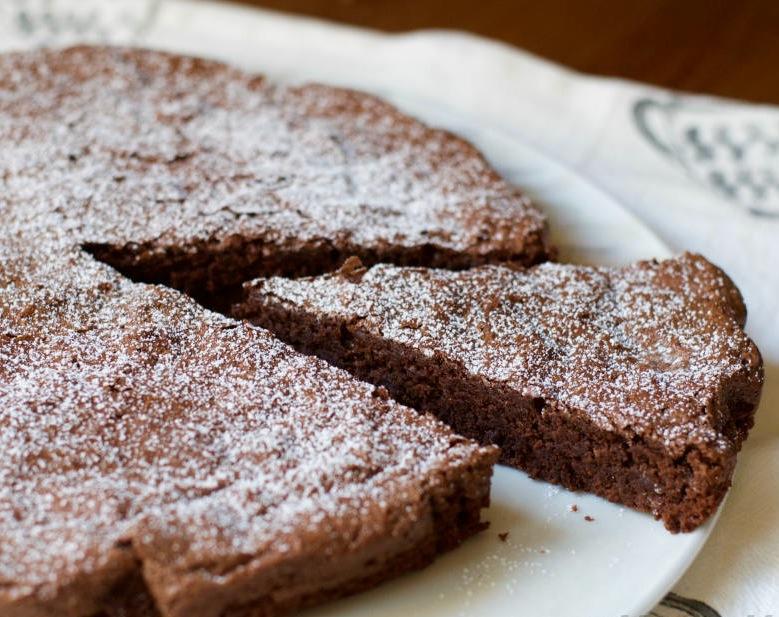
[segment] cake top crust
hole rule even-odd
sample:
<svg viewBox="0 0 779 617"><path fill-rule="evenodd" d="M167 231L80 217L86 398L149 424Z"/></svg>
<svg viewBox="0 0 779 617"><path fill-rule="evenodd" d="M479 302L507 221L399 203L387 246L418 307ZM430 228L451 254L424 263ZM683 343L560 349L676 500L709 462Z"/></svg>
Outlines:
<svg viewBox="0 0 779 617"><path fill-rule="evenodd" d="M468 374L517 389L523 396L540 399L574 413L581 413L602 428L657 443L677 453L696 443L730 451L737 450L748 428L726 411L733 400L755 403L762 381L762 363L758 350L742 329L746 314L740 294L723 272L698 255L687 254L662 262L648 261L621 268L601 268L547 263L522 272L498 266L486 266L462 272L377 265L365 271L350 262L348 271L309 279L288 280L273 278L245 284L247 311L266 303L343 321L353 330L362 330L429 356L460 364Z"/></svg>
<svg viewBox="0 0 779 617"><path fill-rule="evenodd" d="M235 238L278 246L320 241L358 251L380 251L387 247L424 247L491 260L490 255L529 264L545 259L545 218L517 189L506 183L471 145L444 131L428 128L371 95L319 85L282 86L215 62L135 49L81 47L64 50L10 54L0 57L0 163L4 186L0 222L6 230L33 228L65 234L74 241L114 247L151 258L190 247L221 246Z"/></svg>
<svg viewBox="0 0 779 617"><path fill-rule="evenodd" d="M165 287L132 283L75 248L54 255L8 239L0 241L0 537L0 607L24 602L32 596L43 602L68 595L70 587L79 586L81 600L94 591L85 580L118 577L135 567L133 559L152 560L183 579L220 576L225 581L246 557L348 551L386 529L387 521L412 521L431 486L444 480L441 470L461 467L490 454L434 420L386 399L386 394L321 361L297 353L265 331L205 310L186 296ZM132 557L117 554L132 545Z"/></svg>

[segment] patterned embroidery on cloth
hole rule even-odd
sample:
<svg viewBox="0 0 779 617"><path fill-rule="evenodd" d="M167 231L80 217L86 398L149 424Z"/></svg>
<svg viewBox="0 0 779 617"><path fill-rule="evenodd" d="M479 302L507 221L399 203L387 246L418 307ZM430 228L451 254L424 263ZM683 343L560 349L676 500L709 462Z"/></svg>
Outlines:
<svg viewBox="0 0 779 617"><path fill-rule="evenodd" d="M633 106L634 120L639 131L656 149L670 160L686 169L690 176L729 201L742 207L756 215L779 217L779 114L772 110L757 108L747 110L723 103L707 102L685 97L676 97L664 101L648 98L639 99Z"/></svg>
<svg viewBox="0 0 779 617"><path fill-rule="evenodd" d="M18 41L26 46L63 45L79 42L109 42L115 44L126 44L135 41L147 31L154 22L161 0L82 0L76 2L65 0L3 0L0 4L0 37L6 44Z"/></svg>
<svg viewBox="0 0 779 617"><path fill-rule="evenodd" d="M721 614L708 605L700 601L683 597L674 593L669 593L660 604L650 613L651 617L722 617Z"/></svg>

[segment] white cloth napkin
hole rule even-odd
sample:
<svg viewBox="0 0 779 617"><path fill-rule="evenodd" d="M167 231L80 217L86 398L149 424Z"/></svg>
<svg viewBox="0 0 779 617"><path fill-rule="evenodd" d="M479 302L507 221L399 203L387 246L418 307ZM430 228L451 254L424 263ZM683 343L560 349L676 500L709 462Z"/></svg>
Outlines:
<svg viewBox="0 0 779 617"><path fill-rule="evenodd" d="M361 86L381 92L389 83L416 97L425 97L458 113L475 114L486 124L509 132L574 169L617 198L677 251L690 250L701 252L729 273L743 292L750 311L748 329L762 351L766 365L766 385L755 427L740 457L737 480L715 531L693 566L653 614L664 617L683 615L738 617L779 615L779 483L774 480L779 468L779 109L674 93L620 80L595 78L577 74L510 47L455 32L426 32L396 37L343 28L308 20L293 20L269 12L261 27L235 36L254 36L271 55L276 43L286 53L264 59L263 65L286 75L297 75L304 54L324 54L317 78L325 81L321 66L338 66L338 81L344 81L344 65L353 66ZM120 0L108 14L103 0L20 0L0 6L0 47L46 41L55 33L45 13L61 11L76 39L91 31L123 42L144 35L158 8L156 0ZM154 40L153 27L147 33L153 44L176 48L175 34L167 30L164 40ZM187 0L163 0L163 4L183 7ZM19 22L19 6L30 9ZM290 53L289 36L298 42ZM339 45L325 42L337 35Z"/></svg>

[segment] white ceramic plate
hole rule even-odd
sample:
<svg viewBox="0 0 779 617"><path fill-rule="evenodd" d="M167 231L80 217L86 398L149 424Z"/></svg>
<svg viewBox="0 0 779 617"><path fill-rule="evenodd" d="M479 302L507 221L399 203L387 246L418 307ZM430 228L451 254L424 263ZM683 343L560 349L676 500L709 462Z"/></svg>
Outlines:
<svg viewBox="0 0 779 617"><path fill-rule="evenodd" d="M394 46L408 44L414 37L378 37L357 31L221 4L178 0L119 2L126 15L101 15L109 3L68 0L20 0L29 8L27 32L20 32L7 20L0 46L27 46L45 42L59 44L87 36L127 41L143 29L142 40L147 45L220 58L286 80L312 79L363 88L383 95L414 115L473 140L504 175L527 190L550 215L554 238L565 260L601 264L618 264L641 258L668 256L668 249L646 228L611 199L582 178L495 129L483 126L478 119L447 114L445 101L421 100L414 95L414 85L392 62ZM438 560L434 565L361 595L306 612L308 617L388 617L517 616L638 617L649 612L690 564L714 525L714 520L692 534L672 535L650 517L608 503L596 497L572 493L530 479L518 471L499 466L493 482L493 504L485 516L491 523L490 529ZM66 28L47 31L49 21L36 19L39 8L70 15L68 23L94 24L71 36ZM87 4L92 12L88 22L73 21Z"/></svg>

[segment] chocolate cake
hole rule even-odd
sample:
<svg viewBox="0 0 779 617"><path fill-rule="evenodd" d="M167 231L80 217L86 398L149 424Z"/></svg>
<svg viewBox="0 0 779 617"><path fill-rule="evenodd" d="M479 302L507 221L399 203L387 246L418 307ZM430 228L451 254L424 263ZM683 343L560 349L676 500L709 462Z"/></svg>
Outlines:
<svg viewBox="0 0 779 617"><path fill-rule="evenodd" d="M534 265L549 257L545 219L519 191L502 180L470 145L447 133L424 126L369 95L322 86L281 86L214 62L137 49L85 48L0 55L0 474L0 615L11 617L271 617L355 592L425 564L479 530L499 443L505 460L541 477L655 512L673 529L692 529L713 510L728 485L736 453L749 428L761 381L759 354L742 332L744 312L738 293L721 273L697 256L616 271L555 266L524 272L484 264ZM219 314L253 277L312 275L330 271L355 254L335 278L257 282L237 312L370 381L298 352L263 328ZM361 265L383 262L448 270L377 266L366 275Z"/></svg>
<svg viewBox="0 0 779 617"><path fill-rule="evenodd" d="M457 435L433 417L419 414L388 399L386 390L356 381L346 373L298 353L263 330L208 311L181 290L214 307L224 303L237 283L260 274L293 275L326 271L352 252L367 260L461 268L497 260L529 265L546 257L545 220L518 191L501 180L472 147L449 134L425 127L368 95L320 86L278 86L217 63L147 51L104 48L78 48L0 56L0 422L0 613L5 617L80 617L159 614L164 617L271 616L351 593L423 565L480 529L496 452Z"/></svg>
<svg viewBox="0 0 779 617"><path fill-rule="evenodd" d="M366 271L353 260L338 274L300 280L268 279L246 284L246 300L235 308L236 314L266 328L307 353L313 353L389 391L394 398L417 409L431 411L459 433L502 448L501 462L524 470L534 477L595 494L661 518L670 531L691 531L713 514L730 484L737 453L751 426L762 387L762 363L758 350L743 331L746 313L740 294L723 272L698 255L687 254L664 262L647 261L616 269L544 264L523 272L491 265L462 272L378 265Z"/></svg>

